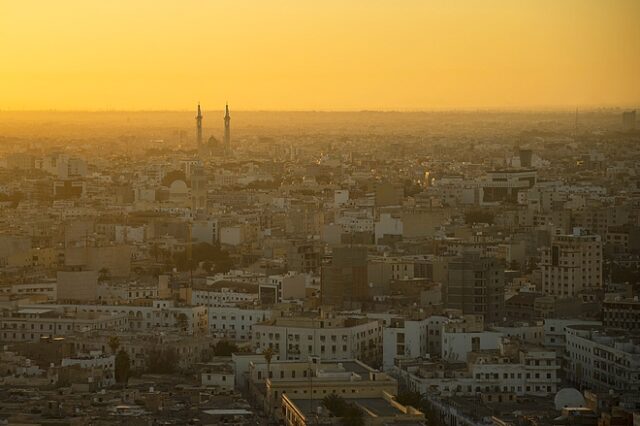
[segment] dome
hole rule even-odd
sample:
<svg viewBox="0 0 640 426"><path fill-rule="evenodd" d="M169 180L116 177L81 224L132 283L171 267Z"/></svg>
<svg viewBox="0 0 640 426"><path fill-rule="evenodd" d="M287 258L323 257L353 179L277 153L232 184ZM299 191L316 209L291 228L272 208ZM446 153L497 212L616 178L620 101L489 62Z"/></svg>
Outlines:
<svg viewBox="0 0 640 426"><path fill-rule="evenodd" d="M162 183L165 186L170 187L174 181L179 180L185 181L186 183L186 176L184 172L180 170L174 170L168 173L167 173L165 177L163 178Z"/></svg>
<svg viewBox="0 0 640 426"><path fill-rule="evenodd" d="M586 403L584 396L577 389L573 388L562 388L556 395L554 399L554 403L556 410L561 410L566 407L584 407Z"/></svg>
<svg viewBox="0 0 640 426"><path fill-rule="evenodd" d="M177 179L173 181L170 185L169 189L171 194L181 194L185 193L185 195L188 191L188 187L185 181Z"/></svg>

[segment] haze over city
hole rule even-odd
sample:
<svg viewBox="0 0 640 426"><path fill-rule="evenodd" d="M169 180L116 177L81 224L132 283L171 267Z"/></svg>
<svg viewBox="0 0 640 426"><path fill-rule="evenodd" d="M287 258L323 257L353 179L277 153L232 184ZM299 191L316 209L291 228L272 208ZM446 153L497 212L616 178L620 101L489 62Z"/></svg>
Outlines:
<svg viewBox="0 0 640 426"><path fill-rule="evenodd" d="M149 0L0 2L0 425L94 426L218 425L243 426L640 426L640 129L637 116L640 99L640 1L465 0L183 1Z"/></svg>

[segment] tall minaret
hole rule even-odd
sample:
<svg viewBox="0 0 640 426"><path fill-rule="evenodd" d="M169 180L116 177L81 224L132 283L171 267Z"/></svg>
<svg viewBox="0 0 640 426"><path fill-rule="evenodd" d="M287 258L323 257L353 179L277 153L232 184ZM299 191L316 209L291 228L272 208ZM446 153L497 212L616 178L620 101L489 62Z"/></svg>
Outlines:
<svg viewBox="0 0 640 426"><path fill-rule="evenodd" d="M198 102L196 119L197 125L196 136L197 146L198 150L200 150L202 145L202 116L200 104Z"/></svg>
<svg viewBox="0 0 640 426"><path fill-rule="evenodd" d="M228 103L227 102L225 110L224 123L224 148L226 153L230 153L230 116Z"/></svg>

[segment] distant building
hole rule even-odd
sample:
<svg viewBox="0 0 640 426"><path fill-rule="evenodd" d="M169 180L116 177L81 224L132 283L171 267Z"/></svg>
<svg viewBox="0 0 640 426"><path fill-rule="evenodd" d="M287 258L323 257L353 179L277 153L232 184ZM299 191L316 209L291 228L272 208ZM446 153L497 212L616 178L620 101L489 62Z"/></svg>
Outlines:
<svg viewBox="0 0 640 426"><path fill-rule="evenodd" d="M497 170L488 172L486 176L480 183L482 190L481 204L489 204L501 202L516 203L518 199L518 194L534 187L537 181L537 174L536 170L530 169L506 169L504 170Z"/></svg>
<svg viewBox="0 0 640 426"><path fill-rule="evenodd" d="M635 129L636 123L636 110L632 110L634 111L626 111L622 113L622 124L624 129L627 130L631 130Z"/></svg>

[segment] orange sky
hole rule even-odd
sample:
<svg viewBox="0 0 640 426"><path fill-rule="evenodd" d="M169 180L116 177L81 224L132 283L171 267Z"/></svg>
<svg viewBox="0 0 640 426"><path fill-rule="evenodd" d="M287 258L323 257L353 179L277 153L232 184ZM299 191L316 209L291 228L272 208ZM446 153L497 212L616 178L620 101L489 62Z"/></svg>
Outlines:
<svg viewBox="0 0 640 426"><path fill-rule="evenodd" d="M143 0L40 0L0 0L0 109L26 110L41 109L193 109L198 100L211 109L220 109L227 99L235 110L305 110L499 108L630 106L640 104L640 1L636 0Z"/></svg>

